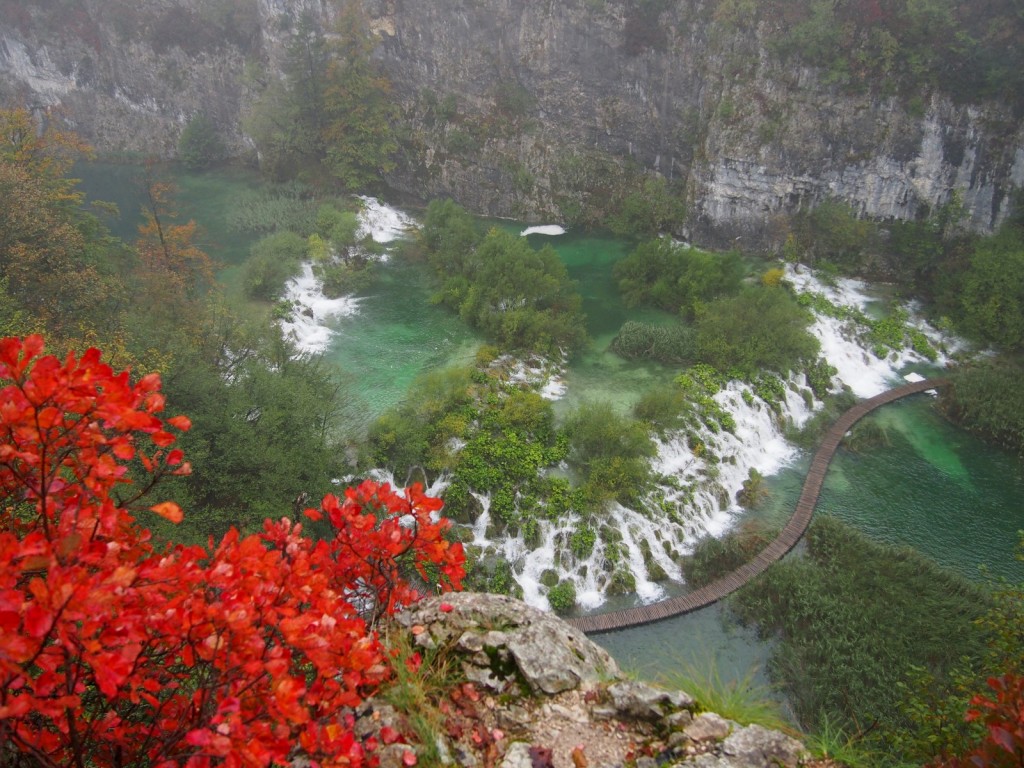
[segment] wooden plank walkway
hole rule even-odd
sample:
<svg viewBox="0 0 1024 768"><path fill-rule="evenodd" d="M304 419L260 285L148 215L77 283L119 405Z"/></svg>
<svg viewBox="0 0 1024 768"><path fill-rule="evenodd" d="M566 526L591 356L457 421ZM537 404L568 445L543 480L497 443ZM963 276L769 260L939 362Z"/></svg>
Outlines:
<svg viewBox="0 0 1024 768"><path fill-rule="evenodd" d="M568 623L586 633L596 633L626 628L692 612L712 604L737 590L779 560L795 546L807 529L820 494L828 467L843 437L862 417L883 405L913 394L942 387L949 382L945 379L930 379L894 388L857 404L841 415L827 432L812 460L794 513L776 539L751 561L723 577L690 593L647 605L601 614L565 619Z"/></svg>

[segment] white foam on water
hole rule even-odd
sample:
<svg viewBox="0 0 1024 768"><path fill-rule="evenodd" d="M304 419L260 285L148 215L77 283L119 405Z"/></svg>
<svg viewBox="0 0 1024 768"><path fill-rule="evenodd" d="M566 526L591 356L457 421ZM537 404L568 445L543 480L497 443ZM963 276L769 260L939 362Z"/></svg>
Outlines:
<svg viewBox="0 0 1024 768"><path fill-rule="evenodd" d="M492 365L508 366L507 379L510 383L520 383L536 387L538 392L543 398L554 401L559 399L565 395L567 388L562 372L562 367L544 358L534 357L528 360L520 360L505 355L496 359Z"/></svg>
<svg viewBox="0 0 1024 768"><path fill-rule="evenodd" d="M279 323L285 336L293 342L300 353L320 353L327 350L334 334L332 326L337 319L357 314L360 300L353 295L332 299L324 295L321 282L314 276L311 263L304 263L300 275L288 281L283 298L292 304L290 318ZM358 215L359 221L358 238L369 236L376 242L384 244L407 236L418 225L410 216L369 196L359 196L362 206ZM372 256L383 261L388 258L385 254Z"/></svg>
<svg viewBox="0 0 1024 768"><path fill-rule="evenodd" d="M890 388L899 381L899 371L910 364L928 362L923 356L908 348L893 350L884 358L878 358L859 337L859 329L853 321L816 314L811 331L821 342L821 355L838 370L837 377L860 398L870 398ZM808 269L799 265L787 264L785 279L795 287L798 293L820 293L834 305L851 307L864 311L872 299L867 285L862 281L844 278L831 285L820 280ZM947 359L941 350L960 346L955 340L947 339L917 316L915 305L909 304L904 307L910 314L910 324L922 331L940 352L936 364L943 364Z"/></svg>
<svg viewBox="0 0 1024 768"><path fill-rule="evenodd" d="M377 243L387 243L410 236L410 232L418 227L417 222L409 215L395 208L382 203L376 198L368 196L357 196L362 202L362 209L359 213L360 226L357 232L357 238L361 239L369 235Z"/></svg>
<svg viewBox="0 0 1024 768"><path fill-rule="evenodd" d="M565 234L566 230L561 225L541 225L527 228L521 231L521 236L526 236L532 234L538 234L550 236L557 236Z"/></svg>
<svg viewBox="0 0 1024 768"><path fill-rule="evenodd" d="M328 348L334 332L329 325L335 319L356 314L360 300L351 295L332 300L324 295L321 282L313 275L312 263L303 263L301 275L288 280L283 299L291 303L292 309L290 317L280 323L284 335L293 342L300 353L321 353Z"/></svg>
<svg viewBox="0 0 1024 768"><path fill-rule="evenodd" d="M593 610L604 604L610 575L607 546L599 534L588 557L580 559L570 553L567 541L580 525L610 526L621 534L618 567L627 566L636 582L636 598L645 603L664 598L665 588L651 579L647 565L652 559L674 581L683 581L681 570L669 553L686 553L700 536L721 536L731 528L742 509L736 499L752 469L765 476L776 473L799 457L799 450L784 438L787 426L802 427L823 404L811 395L804 374L794 374L784 382L783 398L776 410L759 398L749 384L731 380L713 399L732 416L736 426L732 432L701 427L693 434L707 449L696 455L681 432L656 441L657 455L652 461L653 472L671 479L660 486L662 498L679 513L666 512L655 498L636 510L613 502L603 514L588 522L573 512L556 521L539 519L540 544L531 551L521 535L487 538L491 520L489 496L474 493L483 511L471 527L473 544L508 562L528 604L545 610L550 608L542 578L549 569L575 584L578 606ZM882 360L871 354L853 322L816 315L811 330L821 341L821 355L839 371L833 379L833 391L847 384L858 397L870 397L896 384L900 367L924 359L909 349L895 351ZM494 363L504 367L509 381L530 385L548 397L561 397L565 390L561 366L542 359L520 360L501 358ZM808 271L788 267L787 278L800 290L824 294L831 303L865 309L873 300L865 283L844 279L827 286ZM930 338L947 342L911 314L912 320Z"/></svg>

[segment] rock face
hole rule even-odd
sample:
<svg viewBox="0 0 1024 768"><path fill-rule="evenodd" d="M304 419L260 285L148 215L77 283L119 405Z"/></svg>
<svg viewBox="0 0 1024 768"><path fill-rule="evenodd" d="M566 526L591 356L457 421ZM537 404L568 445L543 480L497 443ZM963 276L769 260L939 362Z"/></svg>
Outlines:
<svg viewBox="0 0 1024 768"><path fill-rule="evenodd" d="M593 768L619 766L631 760L638 766L703 766L707 768L795 768L806 755L801 744L784 734L754 725L744 727L711 713L699 713L699 704L687 692L662 690L642 682L624 679L614 661L606 652L561 620L505 596L462 593L427 599L397 619L420 649L441 654L462 672L452 684L456 693L445 705L447 739L440 736L436 751L455 765L499 764L504 768L587 765ZM356 732L365 736L386 726L404 733L400 714L388 705L370 702L361 710ZM406 750L423 747L404 745L391 749L394 766Z"/></svg>
<svg viewBox="0 0 1024 768"><path fill-rule="evenodd" d="M639 9L660 5L608 0L363 0L379 43L377 55L393 81L403 116L400 166L387 178L393 188L419 200L450 195L478 213L568 221L627 176L657 173L684 190L690 214L676 229L705 242L779 242L777 218L829 198L843 199L866 216L912 218L959 195L976 230L989 232L1008 215L1011 193L1024 185L1024 129L1004 104L960 105L934 93L909 106L899 99L843 93L821 81L816 73L769 55L763 30L715 25L712 4L699 0L673 0L658 16ZM304 14L328 26L335 9L330 0L166 0L142 5L125 0L78 0L70 4L26 4L0 27L0 99L59 113L100 150L173 154L179 133L192 115L202 110L219 124L236 154L252 150L241 128L244 111L267 79L278 76L282 52L295 21Z"/></svg>

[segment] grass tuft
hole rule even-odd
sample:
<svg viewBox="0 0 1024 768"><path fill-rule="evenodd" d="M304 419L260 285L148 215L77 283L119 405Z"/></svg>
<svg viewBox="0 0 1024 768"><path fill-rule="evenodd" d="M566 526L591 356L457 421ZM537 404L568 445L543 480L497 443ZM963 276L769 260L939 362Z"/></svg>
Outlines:
<svg viewBox="0 0 1024 768"><path fill-rule="evenodd" d="M754 682L757 668L751 668L740 679L728 680L723 678L716 665L712 662L705 668L699 668L689 663L659 674L657 682L668 687L685 691L695 698L702 710L713 712L743 725L757 724L767 728L794 734L794 729L783 714L780 704L773 697L770 687Z"/></svg>

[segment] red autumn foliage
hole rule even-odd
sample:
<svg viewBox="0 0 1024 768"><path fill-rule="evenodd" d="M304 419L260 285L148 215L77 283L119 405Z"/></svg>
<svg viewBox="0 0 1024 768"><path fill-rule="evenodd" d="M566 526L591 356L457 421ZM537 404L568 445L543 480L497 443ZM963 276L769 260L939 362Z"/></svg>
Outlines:
<svg viewBox="0 0 1024 768"><path fill-rule="evenodd" d="M981 694L974 696L966 716L967 722L978 721L985 725L985 736L977 747L966 755L934 764L939 768L1019 768L1024 765L1024 676L1009 673L998 677L989 678L988 685L991 690L991 697Z"/></svg>
<svg viewBox="0 0 1024 768"><path fill-rule="evenodd" d="M164 403L157 375L132 384L127 373L114 374L95 349L63 361L42 354L42 338L0 340L0 671L0 764L49 766L264 766L305 756L318 766L364 765L371 747L353 735L351 709L389 675L389 657L372 628L372 622L418 597L409 575L417 573L425 588L458 589L463 575L461 548L442 539L448 521L431 521L441 503L414 486L401 492L367 481L339 499L329 495L311 517L325 516L334 525L334 539L314 541L289 519L265 523L263 534L245 537L231 530L217 546L158 548L133 516L147 509L177 522L183 513L174 502L139 505L163 474L190 472L173 434L191 426L185 417L160 418Z"/></svg>

